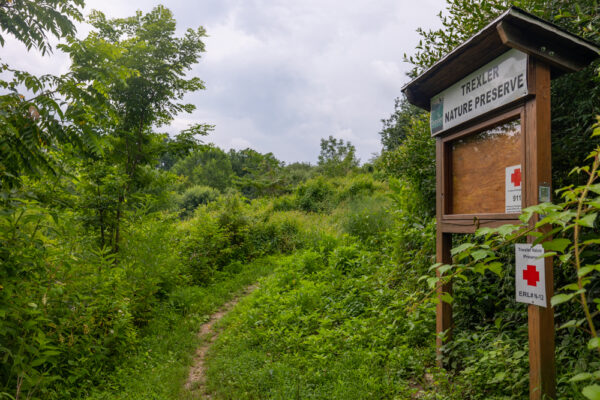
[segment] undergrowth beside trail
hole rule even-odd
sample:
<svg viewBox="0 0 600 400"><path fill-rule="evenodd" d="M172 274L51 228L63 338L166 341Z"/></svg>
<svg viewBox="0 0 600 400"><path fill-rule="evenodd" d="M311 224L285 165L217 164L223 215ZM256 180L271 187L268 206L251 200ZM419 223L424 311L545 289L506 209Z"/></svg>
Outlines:
<svg viewBox="0 0 600 400"><path fill-rule="evenodd" d="M434 251L435 223L431 219L419 217L410 210L418 200L412 194L408 185L392 180L390 187L337 204L320 223L330 223L335 229L284 257L278 257L278 268L263 281L260 289L222 320L222 332L208 354L208 388L216 399L445 399L522 399L528 397L527 306L514 302L514 273L510 250L499 255L503 263L499 270L476 275L468 281L457 280L454 289L454 339L444 347L444 361L449 371L437 370L435 356L435 304L429 297L432 289L423 278L430 274ZM579 389L569 379L590 362L582 336L560 329L557 333L558 399L581 399ZM286 211L301 218L312 215ZM473 240L469 235L459 240ZM564 318L557 312L557 322Z"/></svg>
<svg viewBox="0 0 600 400"><path fill-rule="evenodd" d="M244 265L238 273L227 277L206 287L182 287L171 293L169 300L161 305L156 311L156 317L143 331L144 338L138 346L137 352L124 362L107 381L100 385L101 390L95 390L86 399L93 400L110 399L145 400L154 399L158 400L177 399L192 397L184 388L184 383L188 375L189 366L201 339L197 334L201 325L206 322L209 316L219 309L221 305L232 299L247 287L273 271L277 261L270 257L266 257Z"/></svg>
<svg viewBox="0 0 600 400"><path fill-rule="evenodd" d="M224 329L208 355L208 389L219 399L289 399L293 398L348 399L409 398L423 386L426 374L434 372L444 380L446 375L435 372L434 326L435 322L434 305L429 302L413 307L427 289L418 279L432 263L434 228L433 220L417 218L409 212L414 200L407 196L409 188L399 182L393 182L392 187L380 186L375 190L362 191L347 198L338 194L339 202L328 212L334 235L323 236L284 258L280 258L278 269L264 280L259 290L222 320ZM337 193L351 192L347 187L372 187L359 177ZM334 184L327 181L318 181L318 187Z"/></svg>
<svg viewBox="0 0 600 400"><path fill-rule="evenodd" d="M431 335L434 321L433 307L426 307L415 313L407 314L406 309L412 298L397 295L402 288L392 285L393 265L383 263L373 254L360 249L355 243L349 243L338 247L327 254L306 250L285 259L274 274L267 278L255 295L224 319L225 329L210 353L208 374L209 388L217 394L217 398L238 399L268 398L273 399L307 398L330 399L346 399L409 398L412 391L410 377L423 376L428 366L434 363Z"/></svg>

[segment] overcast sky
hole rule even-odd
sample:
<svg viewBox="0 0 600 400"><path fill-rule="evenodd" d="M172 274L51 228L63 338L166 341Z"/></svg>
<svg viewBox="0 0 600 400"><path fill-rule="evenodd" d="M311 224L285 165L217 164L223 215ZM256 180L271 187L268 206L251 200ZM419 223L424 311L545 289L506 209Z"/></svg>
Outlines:
<svg viewBox="0 0 600 400"><path fill-rule="evenodd" d="M133 15L137 9L147 12L160 3L173 10L180 32L203 25L207 31L206 52L190 73L205 80L207 89L190 95L185 99L198 107L194 114L181 114L167 130L174 134L191 124L202 122L216 125L215 131L205 140L225 149L250 147L263 153L273 152L276 157L287 162L304 161L315 163L318 157L320 140L330 135L350 141L356 146L358 156L363 163L380 151L381 118L388 118L393 110L394 98L401 94L400 89L408 80L405 74L411 66L403 62L403 53L412 54L419 40L416 28L434 29L440 26L437 15L445 6L444 0L168 0L160 2L148 0L87 0L85 15L92 9L102 10L108 17L123 17ZM43 57L32 52L27 53L20 44L8 40L1 57L12 66L37 73L62 73L68 71L69 59L57 50L52 56ZM89 30L83 25L79 35L84 35Z"/></svg>

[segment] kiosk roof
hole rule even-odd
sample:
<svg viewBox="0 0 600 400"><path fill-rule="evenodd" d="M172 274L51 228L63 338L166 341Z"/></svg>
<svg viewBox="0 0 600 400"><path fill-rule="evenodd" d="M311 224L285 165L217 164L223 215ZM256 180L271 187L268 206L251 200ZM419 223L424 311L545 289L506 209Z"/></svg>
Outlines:
<svg viewBox="0 0 600 400"><path fill-rule="evenodd" d="M402 88L409 102L423 109L430 110L430 99L470 73L512 48L517 49L546 62L551 66L553 78L568 72L581 70L599 56L600 48L592 42L571 33L551 23L515 7L511 7L471 38L456 48Z"/></svg>

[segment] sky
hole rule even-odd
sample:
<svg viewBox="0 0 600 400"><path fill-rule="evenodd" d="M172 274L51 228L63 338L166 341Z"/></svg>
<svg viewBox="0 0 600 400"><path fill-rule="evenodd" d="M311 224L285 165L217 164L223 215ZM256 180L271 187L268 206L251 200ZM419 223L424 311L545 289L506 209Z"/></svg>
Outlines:
<svg viewBox="0 0 600 400"><path fill-rule="evenodd" d="M412 54L419 40L416 28L435 29L441 25L437 14L445 8L445 0L162 0L86 0L85 16L93 9L101 10L109 17L124 17L133 15L137 9L147 12L160 3L173 11L179 35L189 28L205 27L208 36L205 40L206 50L199 62L190 72L190 76L199 76L205 83L206 89L186 96L185 100L197 106L193 114L180 114L170 126L162 129L174 134L195 123L215 124L215 130L203 141L213 143L226 150L252 148L262 153L272 152L277 158L288 163L301 161L316 163L320 148L320 139L331 136L349 141L355 146L361 162L366 162L381 150L380 138L381 120L392 115L395 98L401 95L401 87L410 80L406 75L411 66L403 61L404 54ZM44 56L28 51L19 42L7 40L2 56L11 66L31 72L58 74L68 72L69 59L57 49L52 56ZM79 25L78 36L83 37L89 32L89 25Z"/></svg>

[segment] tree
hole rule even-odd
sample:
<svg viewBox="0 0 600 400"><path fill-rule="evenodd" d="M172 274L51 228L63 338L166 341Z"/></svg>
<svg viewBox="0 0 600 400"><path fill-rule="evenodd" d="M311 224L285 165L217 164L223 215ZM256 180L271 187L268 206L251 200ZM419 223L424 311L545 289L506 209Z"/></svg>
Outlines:
<svg viewBox="0 0 600 400"><path fill-rule="evenodd" d="M339 176L344 175L354 168L358 167L359 161L355 156L355 148L350 142L346 142L342 139L337 139L330 135L328 139L321 139L321 148L318 160L318 166L326 175L335 176Z"/></svg>
<svg viewBox="0 0 600 400"><path fill-rule="evenodd" d="M271 153L262 154L254 150L248 148L240 151L230 150L228 154L231 161L232 167L236 175L235 179L235 183L245 197L252 198L269 195L275 195L283 191L285 185L281 178L281 171L283 164Z"/></svg>
<svg viewBox="0 0 600 400"><path fill-rule="evenodd" d="M407 74L412 77L416 77L456 47L475 34L501 13L508 8L509 4L506 0L447 0L446 15L443 15L441 11L438 15L443 27L436 30L426 30L418 27L417 31L421 37L415 53L409 56L405 54L405 61L413 65L413 69Z"/></svg>
<svg viewBox="0 0 600 400"><path fill-rule="evenodd" d="M176 23L170 11L161 5L144 15L139 10L134 17L119 19L107 20L103 13L94 10L90 17L90 24L96 29L81 44L85 46L99 42L109 44L118 54L115 60L116 65L137 72L124 81L115 81L109 89L108 95L112 106L116 113L116 121L110 121L107 127L114 141L111 151L113 159L122 163L129 177L134 180L137 167L141 165L150 164L157 155L151 139L157 135L152 129L170 123L179 112L193 112L195 105L178 102L187 93L205 88L203 82L197 77L187 78L186 74L197 61L204 50L202 38L206 34L202 26L196 30L188 29L182 38L175 37ZM70 46L70 50L75 71L81 72L83 78L87 78L88 69L95 61L96 52L79 51L78 46ZM204 131L199 126L195 134Z"/></svg>
<svg viewBox="0 0 600 400"><path fill-rule="evenodd" d="M11 69L8 64L0 63L0 87L4 93L0 97L0 189L4 190L19 186L21 174L39 175L43 172L54 172L58 166L53 161L51 147L57 144L81 141L80 126L65 124L74 110L69 108L65 112L61 107L74 97L76 92L68 77L60 78L49 75L38 77L23 71ZM75 33L75 26L72 20L81 21L82 0L43 0L39 1L17 0L0 0L0 45L4 46L7 34L24 43L28 49L35 48L45 54L51 51L48 34L52 35L59 39ZM59 101L59 94L64 98Z"/></svg>
<svg viewBox="0 0 600 400"><path fill-rule="evenodd" d="M316 167L304 162L297 162L289 164L283 166L281 174L288 187L295 187L299 184L311 178L314 174Z"/></svg>
<svg viewBox="0 0 600 400"><path fill-rule="evenodd" d="M102 156L91 160L88 167L105 173L96 174L96 195L106 199L116 199L110 204L114 221L104 226L110 227L110 244L114 252L118 252L122 219L132 195L143 189L148 175L144 172L147 166L156 166L164 149L164 136L153 130L171 122L179 112L191 112L196 108L191 104L181 103L184 95L204 88L203 82L197 77L188 78L186 74L199 59L204 47L202 40L206 31L201 27L196 30L188 29L182 37L175 37L176 23L170 10L162 6L158 6L145 15L139 10L134 17L109 19L99 11L92 11L89 21L94 29L84 40L71 39L62 49L70 54L72 62L71 73L78 82L91 82L91 89L106 96L108 100L108 111L94 117L101 130ZM101 64L104 70L119 70L128 74L122 79L111 79L99 85L94 79ZM198 125L185 132L182 139L186 146L195 144L190 142L194 135L206 132L205 125ZM111 195L97 191L101 187L113 189ZM111 175L121 184L115 184L105 181Z"/></svg>
<svg viewBox="0 0 600 400"><path fill-rule="evenodd" d="M0 0L0 31L10 34L26 45L29 51L33 46L45 54L52 50L48 40L48 32L57 38L62 38L74 34L76 30L73 20L82 21L81 9L84 5L84 0ZM6 38L0 33L0 45L4 45Z"/></svg>
<svg viewBox="0 0 600 400"><path fill-rule="evenodd" d="M383 152L377 162L389 176L401 179L410 184L411 191L414 193L420 209L415 211L426 217L431 217L435 215L435 140L430 136L429 122L427 116L423 114L410 120L407 130L407 135L401 145L392 150Z"/></svg>
<svg viewBox="0 0 600 400"><path fill-rule="evenodd" d="M223 150L211 144L200 147L178 162L173 166L172 171L179 175L187 177L190 184L208 186L217 189L222 192L232 184L233 171L229 157Z"/></svg>
<svg viewBox="0 0 600 400"><path fill-rule="evenodd" d="M383 148L383 151L387 151L392 150L399 146L406 138L409 133L410 126L413 118L420 115L424 114L425 112L417 107L409 103L404 97L402 98L399 97L395 99L394 110L393 114L387 119L382 119L383 129L379 132Z"/></svg>
<svg viewBox="0 0 600 400"><path fill-rule="evenodd" d="M214 129L214 125L204 124L199 124L182 131L173 139L166 135L163 140L164 148L158 161L158 168L165 170L170 170L176 162L186 157L196 150L199 150L203 144L203 142L195 136L206 136Z"/></svg>

